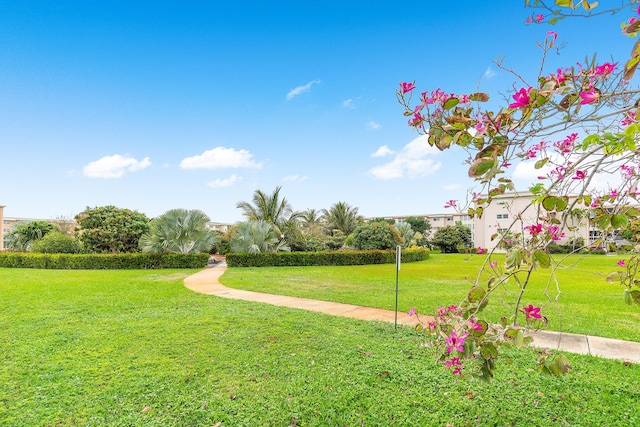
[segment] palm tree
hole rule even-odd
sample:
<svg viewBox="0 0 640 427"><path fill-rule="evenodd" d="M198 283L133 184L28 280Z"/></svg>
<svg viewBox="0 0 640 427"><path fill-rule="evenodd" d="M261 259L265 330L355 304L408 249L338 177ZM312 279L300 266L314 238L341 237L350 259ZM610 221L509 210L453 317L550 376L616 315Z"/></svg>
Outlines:
<svg viewBox="0 0 640 427"><path fill-rule="evenodd" d="M303 228L307 234L313 234L317 235L322 234L324 227L324 222L322 218L322 212L315 209L311 208L300 213L300 219Z"/></svg>
<svg viewBox="0 0 640 427"><path fill-rule="evenodd" d="M234 229L229 243L232 252L239 253L249 253L272 252L286 251L290 250L273 224L262 220L249 221L238 224Z"/></svg>
<svg viewBox="0 0 640 427"><path fill-rule="evenodd" d="M174 209L166 212L162 215L151 221L149 230L140 237L139 245L143 252L164 253L178 253L182 254L208 252L220 237L205 227L210 218L203 212L199 210Z"/></svg>
<svg viewBox="0 0 640 427"><path fill-rule="evenodd" d="M285 198L280 199L280 194L281 186L277 186L271 195L266 194L260 190L256 190L253 197L253 204L243 201L237 203L236 207L242 210L245 217L250 221L262 220L279 227L285 222L293 217L297 217L299 214L293 211L290 205Z"/></svg>
<svg viewBox="0 0 640 427"><path fill-rule="evenodd" d="M300 238L299 222L298 221L300 213L293 210L291 206L285 198L280 198L280 194L281 186L277 186L271 195L266 194L260 190L256 190L253 197L253 204L243 201L237 203L236 207L242 210L245 217L250 221L256 221L261 220L271 224L275 227L275 231L278 235L286 237L287 241L292 241Z"/></svg>
<svg viewBox="0 0 640 427"><path fill-rule="evenodd" d="M341 231L344 235L350 235L355 229L355 228L363 222L362 216L358 215L358 207L351 207L347 202L337 202L329 210L323 209L323 217L329 229Z"/></svg>
<svg viewBox="0 0 640 427"><path fill-rule="evenodd" d="M28 221L15 224L13 229L6 235L6 248L21 251L29 251L32 243L43 238L47 234L56 229L51 223L44 221Z"/></svg>
<svg viewBox="0 0 640 427"><path fill-rule="evenodd" d="M402 239L402 246L405 248L409 247L415 244L416 238L417 233L413 231L411 224L404 222L394 224L394 226L398 231Z"/></svg>

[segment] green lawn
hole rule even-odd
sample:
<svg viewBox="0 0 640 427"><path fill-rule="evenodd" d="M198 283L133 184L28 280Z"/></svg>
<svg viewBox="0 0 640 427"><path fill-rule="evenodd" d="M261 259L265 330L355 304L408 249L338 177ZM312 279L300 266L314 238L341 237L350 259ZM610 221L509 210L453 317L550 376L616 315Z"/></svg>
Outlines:
<svg viewBox="0 0 640 427"><path fill-rule="evenodd" d="M628 306L623 302L622 286L605 282L606 275L618 268L616 264L621 257L595 256L571 256L567 262L568 268L558 271L561 294L557 292L555 284L549 285L549 270L541 270L534 274L532 282L529 286L524 302L543 306L543 312L550 320L549 329L629 340L640 341L640 309L636 306ZM333 267L229 268L221 278L221 282L229 287L391 309L395 308L395 265L380 265ZM478 272L484 257L478 255L470 257L460 254L433 254L427 261L402 264L399 276L399 308L404 312L415 306L419 312L431 314L438 305L458 304L467 293ZM486 311L491 320L497 320L504 313L504 302L514 301L516 287L512 285L505 288L497 288ZM504 255L499 255L495 259L503 262Z"/></svg>
<svg viewBox="0 0 640 427"><path fill-rule="evenodd" d="M317 313L196 294L183 287L182 279L194 271L180 270L146 271L69 271L0 269L0 426L336 426L502 426L507 425L548 426L640 426L640 366L585 356L570 355L574 370L562 378L543 376L535 372L535 356L530 350L505 352L494 382L459 382L419 351L409 328L394 332L393 325L334 317Z"/></svg>

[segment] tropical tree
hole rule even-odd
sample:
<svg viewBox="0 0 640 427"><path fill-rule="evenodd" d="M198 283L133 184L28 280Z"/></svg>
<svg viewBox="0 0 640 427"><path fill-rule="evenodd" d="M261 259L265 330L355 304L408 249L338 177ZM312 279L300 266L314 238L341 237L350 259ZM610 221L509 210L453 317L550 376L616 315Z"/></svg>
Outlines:
<svg viewBox="0 0 640 427"><path fill-rule="evenodd" d="M253 203L242 201L237 203L236 207L242 210L245 217L248 221L253 221L262 220L275 226L275 231L280 235L286 237L288 241L298 240L300 237L300 233L298 220L300 213L294 211L286 198L280 196L281 186L277 186L271 194L266 194L260 190L256 190L252 199Z"/></svg>
<svg viewBox="0 0 640 427"><path fill-rule="evenodd" d="M206 224L210 219L205 213L200 210L173 209L152 220L149 225L149 230L140 237L139 246L143 252L162 253L178 253L183 254L209 252L214 245L219 241L219 235L206 228Z"/></svg>
<svg viewBox="0 0 640 427"><path fill-rule="evenodd" d="M406 248L415 245L418 239L422 237L422 233L415 232L410 224L406 222L396 223L394 226L398 231L402 239L402 247Z"/></svg>
<svg viewBox="0 0 640 427"><path fill-rule="evenodd" d="M238 224L233 229L229 243L231 251L235 253L253 253L270 252L289 251L290 249L273 224L263 220L256 220L254 221L249 221Z"/></svg>
<svg viewBox="0 0 640 427"><path fill-rule="evenodd" d="M455 226L448 226L440 228L435 232L431 241L435 245L439 247L443 253L456 253L458 246L470 247L472 243L472 239L471 230L458 221Z"/></svg>
<svg viewBox="0 0 640 427"><path fill-rule="evenodd" d="M7 249L11 249L19 251L29 251L34 242L42 238L55 229L53 225L45 221L30 221L16 224L12 230L6 235L6 245Z"/></svg>
<svg viewBox="0 0 640 427"><path fill-rule="evenodd" d="M323 218L328 227L333 235L335 230L338 230L345 235L351 234L356 228L359 225L363 222L363 217L358 214L358 208L350 206L347 202L336 202L329 210L323 209Z"/></svg>
<svg viewBox="0 0 640 427"><path fill-rule="evenodd" d="M305 234L310 234L319 235L324 233L324 223L322 215L322 211L316 209L310 208L300 213L299 217L301 222L302 227Z"/></svg>
<svg viewBox="0 0 640 427"><path fill-rule="evenodd" d="M118 208L114 206L105 206L101 207L88 208L74 217L78 224L77 232L85 250L91 253L116 253L137 252L140 237L149 230L149 220L144 214L127 209Z"/></svg>
<svg viewBox="0 0 640 427"><path fill-rule="evenodd" d="M403 222L410 224L410 225L414 231L419 233L424 234L431 229L431 223L422 217L407 217Z"/></svg>
<svg viewBox="0 0 640 427"><path fill-rule="evenodd" d="M385 221L372 221L356 227L349 242L357 249L362 250L382 250L393 249L402 242L402 238L396 228Z"/></svg>

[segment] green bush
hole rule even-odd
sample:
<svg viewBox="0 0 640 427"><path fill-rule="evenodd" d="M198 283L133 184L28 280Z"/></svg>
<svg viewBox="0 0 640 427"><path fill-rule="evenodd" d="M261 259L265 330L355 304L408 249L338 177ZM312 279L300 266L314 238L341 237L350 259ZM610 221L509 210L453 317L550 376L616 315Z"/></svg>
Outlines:
<svg viewBox="0 0 640 427"><path fill-rule="evenodd" d="M225 256L228 267L256 267L279 266L323 266L356 265L395 263L396 252L392 250L373 250L369 251L337 251L261 253L250 254L246 253L230 253ZM402 251L402 262L413 262L427 259L429 255L429 249L409 249Z"/></svg>
<svg viewBox="0 0 640 427"><path fill-rule="evenodd" d="M0 256L0 267L13 268L64 269L86 269L90 270L103 269L152 269L175 268L202 268L206 267L210 254L142 254L138 253L114 254L43 254L20 252L2 252Z"/></svg>
<svg viewBox="0 0 640 427"><path fill-rule="evenodd" d="M360 250L384 250L393 249L398 245L402 244L402 238L398 230L387 222L381 221L374 221L358 226L354 231L351 240L349 244Z"/></svg>
<svg viewBox="0 0 640 427"><path fill-rule="evenodd" d="M38 253L58 253L75 254L80 253L82 248L80 242L75 238L57 231L53 231L48 233L40 239L35 241L31 244L31 251Z"/></svg>

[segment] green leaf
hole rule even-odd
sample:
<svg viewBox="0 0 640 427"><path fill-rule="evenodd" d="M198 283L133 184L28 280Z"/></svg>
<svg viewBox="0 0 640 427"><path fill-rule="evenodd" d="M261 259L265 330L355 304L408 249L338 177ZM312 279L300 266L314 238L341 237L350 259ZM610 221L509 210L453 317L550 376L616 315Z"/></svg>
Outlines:
<svg viewBox="0 0 640 427"><path fill-rule="evenodd" d="M569 7L573 9L574 7L573 0L555 0L555 4L560 7Z"/></svg>
<svg viewBox="0 0 640 427"><path fill-rule="evenodd" d="M537 262L540 267L545 268L545 269L550 267L551 265L551 259L550 255L545 252L541 251L535 251L534 254L534 258Z"/></svg>
<svg viewBox="0 0 640 427"><path fill-rule="evenodd" d="M570 363L567 357L563 353L555 356L553 360L548 366L549 370L556 376L561 376L567 373L571 368Z"/></svg>
<svg viewBox="0 0 640 427"><path fill-rule="evenodd" d="M627 216L622 214L613 214L611 218L611 224L614 229L622 228L626 228L626 225L627 227L629 221Z"/></svg>
<svg viewBox="0 0 640 427"><path fill-rule="evenodd" d="M483 288L476 286L469 291L467 298L470 303L476 303L483 299L486 294L486 292Z"/></svg>
<svg viewBox="0 0 640 427"><path fill-rule="evenodd" d="M444 103L443 108L447 110L452 108L459 104L459 102L460 102L458 98L452 97L454 98L450 98Z"/></svg>
<svg viewBox="0 0 640 427"><path fill-rule="evenodd" d="M543 158L545 159L538 160L535 164L535 169L541 169L549 160L549 158Z"/></svg>
<svg viewBox="0 0 640 427"><path fill-rule="evenodd" d="M479 177L483 175L488 171L495 165L495 161L490 158L480 158L475 160L469 169L468 175L471 177Z"/></svg>
<svg viewBox="0 0 640 427"><path fill-rule="evenodd" d="M559 197L553 196L546 196L542 202L543 207L548 211L561 211L566 209L568 205L568 197L566 196Z"/></svg>

